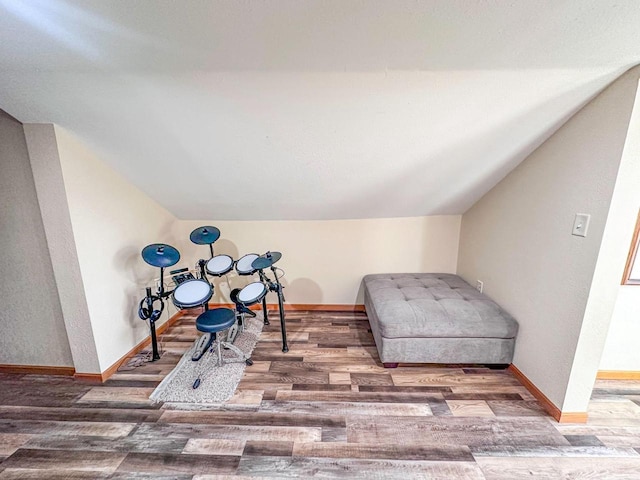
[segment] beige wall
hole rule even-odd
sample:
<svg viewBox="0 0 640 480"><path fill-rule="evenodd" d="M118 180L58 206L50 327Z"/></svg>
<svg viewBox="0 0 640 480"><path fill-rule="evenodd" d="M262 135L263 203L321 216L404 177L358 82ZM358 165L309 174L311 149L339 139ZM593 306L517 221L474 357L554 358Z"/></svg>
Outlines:
<svg viewBox="0 0 640 480"><path fill-rule="evenodd" d="M640 286L621 286L619 289L612 318L599 368L600 370L640 372L640 349L637 344L640 337Z"/></svg>
<svg viewBox="0 0 640 480"><path fill-rule="evenodd" d="M607 224L607 231L611 230L613 237L611 243L614 256L605 263L615 269L614 274L622 270L631 241L640 203L640 131L640 92L636 97L632 117L630 123L622 161L611 208L610 219ZM640 286L619 286L620 274L610 286L615 292L616 300L612 318L599 368L605 370L640 371L640 349L637 344L640 337Z"/></svg>
<svg viewBox="0 0 640 480"><path fill-rule="evenodd" d="M39 205L26 141L22 124L0 110L0 297L2 304L0 311L0 364L63 366L72 366L73 362L65 327Z"/></svg>
<svg viewBox="0 0 640 480"><path fill-rule="evenodd" d="M572 118L462 217L458 273L469 282L484 281L485 292L513 315L521 323L513 363L559 407L566 411L585 411L588 400L584 387L596 373L590 361L587 374L574 380L582 385L568 402L567 393L573 368L581 369L574 361L612 195L623 148L637 84L638 69L634 69L613 84ZM591 217L588 236L584 238L570 235L575 213L589 213ZM604 338L596 339L587 331L589 340L580 351L581 355L591 349L597 364ZM600 319L606 331L609 320L605 312L613 303L605 297L600 309L606 315Z"/></svg>
<svg viewBox="0 0 640 480"><path fill-rule="evenodd" d="M158 270L145 264L139 254L146 244L158 242L171 243L173 239L172 232L175 217L157 204L101 161L99 157L82 144L68 132L56 125L55 130L71 219L94 338L101 372L108 368L148 334L148 326L137 317L137 305L144 292L144 288L157 274ZM168 314L166 310L162 321L166 321Z"/></svg>
<svg viewBox="0 0 640 480"><path fill-rule="evenodd" d="M177 223L176 235L179 239L184 260L181 264L192 267L199 258L209 258L207 247L194 245L187 239L194 228L204 225L215 225L221 230L221 239L214 245L216 254L225 253L236 259L248 253L263 253L269 250L283 252L283 259L277 264L287 272L284 281L286 302L296 304L363 304L360 282L365 274L387 272L442 272L455 273L456 268L460 222L460 215L404 218L321 221L271 221L249 222L217 221L181 221ZM228 301L229 287L223 282L216 291L215 301ZM232 288L245 285L248 279L233 275L228 278ZM277 301L274 296L269 302Z"/></svg>
<svg viewBox="0 0 640 480"><path fill-rule="evenodd" d="M624 104L620 104L626 113L633 106L631 118L628 122L628 128L624 129L625 139L618 173L592 282L590 288L588 299L564 404L566 411L577 411L581 408L586 409L601 360L612 318L627 255L627 245L632 234L640 198L638 187L640 183L640 169L638 141L638 100L636 95L640 68L636 68L624 79L620 89L620 100L624 99Z"/></svg>
<svg viewBox="0 0 640 480"><path fill-rule="evenodd" d="M48 247L51 258L61 306L75 370L79 373L95 373L100 371L84 290L73 233L54 129L52 124L25 124L24 129Z"/></svg>

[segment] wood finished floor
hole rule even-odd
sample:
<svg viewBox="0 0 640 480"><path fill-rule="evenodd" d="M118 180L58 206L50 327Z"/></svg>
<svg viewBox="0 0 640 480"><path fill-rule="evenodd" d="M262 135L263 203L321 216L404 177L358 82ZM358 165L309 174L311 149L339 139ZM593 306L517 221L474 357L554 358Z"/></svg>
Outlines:
<svg viewBox="0 0 640 480"><path fill-rule="evenodd" d="M185 317L162 337L163 357L158 362L123 368L102 386L88 385L69 378L25 375L0 375L0 479L29 478L66 479L111 478L186 479L263 478L426 479L640 479L640 382L598 381L592 397L589 423L580 425L558 424L543 412L531 395L506 371L494 371L478 367L401 366L391 371L381 367L365 314L292 312L286 314L291 352L282 354L278 322L266 327L234 398L224 408L206 411L186 411L152 406L146 398L195 339L194 316Z"/></svg>

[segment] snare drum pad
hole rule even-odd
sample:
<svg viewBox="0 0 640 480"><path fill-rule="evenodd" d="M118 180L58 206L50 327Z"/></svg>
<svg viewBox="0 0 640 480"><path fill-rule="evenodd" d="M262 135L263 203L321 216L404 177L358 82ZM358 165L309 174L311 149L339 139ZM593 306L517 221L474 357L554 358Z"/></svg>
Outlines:
<svg viewBox="0 0 640 480"><path fill-rule="evenodd" d="M211 285L205 281L200 279L196 279L192 280L189 280L179 285L175 290L173 294L173 301L177 308L190 308L203 305L211 298L213 291Z"/></svg>

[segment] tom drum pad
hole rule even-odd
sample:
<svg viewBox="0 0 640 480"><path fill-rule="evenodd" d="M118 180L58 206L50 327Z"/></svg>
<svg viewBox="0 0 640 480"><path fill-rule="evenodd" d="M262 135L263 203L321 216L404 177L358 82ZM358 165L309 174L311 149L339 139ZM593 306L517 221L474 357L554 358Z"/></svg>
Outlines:
<svg viewBox="0 0 640 480"><path fill-rule="evenodd" d="M232 270L234 262L233 258L227 255L222 254L215 256L208 261L206 265L206 270L208 274L215 276L221 276L226 274Z"/></svg>
<svg viewBox="0 0 640 480"><path fill-rule="evenodd" d="M253 275L256 271L252 265L253 261L258 258L257 254L252 253L245 255L239 259L236 263L236 270L239 275Z"/></svg>
<svg viewBox="0 0 640 480"><path fill-rule="evenodd" d="M242 288L238 295L238 301L246 306L250 306L259 303L264 298L268 291L267 287L263 283L259 282L253 282Z"/></svg>

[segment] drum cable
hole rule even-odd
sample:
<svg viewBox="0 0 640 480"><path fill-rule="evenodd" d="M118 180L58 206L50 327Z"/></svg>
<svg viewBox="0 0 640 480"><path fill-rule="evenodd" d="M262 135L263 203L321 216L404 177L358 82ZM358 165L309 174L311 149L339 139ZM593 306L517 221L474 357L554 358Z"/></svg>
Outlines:
<svg viewBox="0 0 640 480"><path fill-rule="evenodd" d="M280 271L282 275L278 276L277 273L274 273L275 277L276 275L276 280L280 280L279 279L284 277L285 275L285 271L282 269L278 267L274 267L276 271Z"/></svg>

